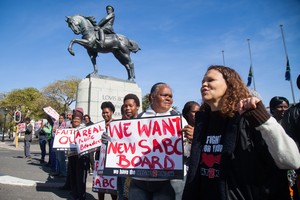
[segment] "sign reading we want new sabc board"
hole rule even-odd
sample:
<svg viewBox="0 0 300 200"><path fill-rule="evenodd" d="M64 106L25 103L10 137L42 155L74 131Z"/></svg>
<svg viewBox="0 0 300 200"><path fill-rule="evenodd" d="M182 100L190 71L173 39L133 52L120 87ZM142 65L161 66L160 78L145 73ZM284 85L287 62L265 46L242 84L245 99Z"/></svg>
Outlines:
<svg viewBox="0 0 300 200"><path fill-rule="evenodd" d="M152 178L181 179L183 178L183 142L180 130L182 126L181 123L182 119L180 114L176 116L155 117L138 119L122 120L117 120L110 122L108 129L108 133L111 138L111 142L108 143L104 170L103 174L114 176L127 176Z"/></svg>

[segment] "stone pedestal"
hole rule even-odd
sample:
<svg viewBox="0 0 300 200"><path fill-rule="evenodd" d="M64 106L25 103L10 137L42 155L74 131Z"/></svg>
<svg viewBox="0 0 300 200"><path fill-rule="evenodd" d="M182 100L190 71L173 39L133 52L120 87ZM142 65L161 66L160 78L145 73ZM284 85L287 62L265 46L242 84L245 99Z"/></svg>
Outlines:
<svg viewBox="0 0 300 200"><path fill-rule="evenodd" d="M106 76L98 75L89 75L79 83L77 95L76 107L83 107L85 114L89 114L93 122L97 122L103 120L102 115L101 104L105 101L110 101L114 104L115 108L115 112L113 116L114 119L118 119L121 118L121 107L123 103L123 99L126 94L131 93L136 94L140 101L140 108L139 112L143 111L142 110L142 94L141 90L135 82L124 80Z"/></svg>

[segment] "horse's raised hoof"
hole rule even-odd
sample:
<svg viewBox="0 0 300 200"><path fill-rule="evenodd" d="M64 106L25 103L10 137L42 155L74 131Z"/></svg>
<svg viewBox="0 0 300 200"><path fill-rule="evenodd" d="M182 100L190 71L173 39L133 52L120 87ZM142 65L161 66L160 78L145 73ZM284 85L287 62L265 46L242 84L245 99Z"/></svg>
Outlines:
<svg viewBox="0 0 300 200"><path fill-rule="evenodd" d="M75 54L72 49L70 49L68 48L69 53L73 56L75 56Z"/></svg>

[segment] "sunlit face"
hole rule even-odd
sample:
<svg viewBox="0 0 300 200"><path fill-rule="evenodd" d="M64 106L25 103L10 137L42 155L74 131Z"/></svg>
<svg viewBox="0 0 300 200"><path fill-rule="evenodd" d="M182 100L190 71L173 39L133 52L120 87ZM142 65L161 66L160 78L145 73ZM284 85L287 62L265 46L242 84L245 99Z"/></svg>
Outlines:
<svg viewBox="0 0 300 200"><path fill-rule="evenodd" d="M138 113L139 107L138 105L137 107L135 100L133 99L128 99L126 100L125 100L123 105L125 117L126 118L128 119L136 117Z"/></svg>
<svg viewBox="0 0 300 200"><path fill-rule="evenodd" d="M72 127L76 128L80 126L81 122L81 118L76 116L76 118L75 116L72 120Z"/></svg>
<svg viewBox="0 0 300 200"><path fill-rule="evenodd" d="M154 111L158 113L162 113L166 112L171 108L173 101L173 96L172 91L170 87L166 85L160 85L157 90L152 96L151 94L151 106Z"/></svg>
<svg viewBox="0 0 300 200"><path fill-rule="evenodd" d="M89 117L87 116L85 116L84 119L85 123L89 123L90 121Z"/></svg>
<svg viewBox="0 0 300 200"><path fill-rule="evenodd" d="M195 122L195 116L196 112L200 110L200 106L196 105L198 104L193 104L191 107L191 108L187 115L188 119L188 123L192 126L194 126Z"/></svg>
<svg viewBox="0 0 300 200"><path fill-rule="evenodd" d="M63 116L59 116L59 123L62 123L64 121L64 117Z"/></svg>
<svg viewBox="0 0 300 200"><path fill-rule="evenodd" d="M68 113L67 115L67 119L72 120L72 113Z"/></svg>
<svg viewBox="0 0 300 200"><path fill-rule="evenodd" d="M208 71L207 72L202 81L201 93L203 101L209 105L213 111L215 110L219 110L219 109L221 105L221 101L227 89L227 85L225 79L224 79L222 74L217 70L212 69Z"/></svg>
<svg viewBox="0 0 300 200"><path fill-rule="evenodd" d="M109 122L112 118L113 112L110 108L103 108L102 111L102 116L105 121L105 122Z"/></svg>
<svg viewBox="0 0 300 200"><path fill-rule="evenodd" d="M283 101L282 103L278 105L272 110L273 114L273 117L278 121L282 119L285 111L287 110L289 106L288 106L287 102Z"/></svg>

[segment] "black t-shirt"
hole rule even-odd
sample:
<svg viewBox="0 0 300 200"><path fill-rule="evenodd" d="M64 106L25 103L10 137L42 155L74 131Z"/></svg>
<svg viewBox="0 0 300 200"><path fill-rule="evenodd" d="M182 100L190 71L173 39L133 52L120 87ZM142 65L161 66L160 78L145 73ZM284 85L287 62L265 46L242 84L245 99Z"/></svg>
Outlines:
<svg viewBox="0 0 300 200"><path fill-rule="evenodd" d="M200 167L201 179L201 192L204 199L211 200L218 199L222 199L221 195L224 194L222 186L221 173L221 169L220 165L222 149L223 149L222 136L224 132L226 123L225 122L224 117L221 116L219 112L211 112L209 119L209 124L207 130L205 134L203 147L201 153Z"/></svg>

